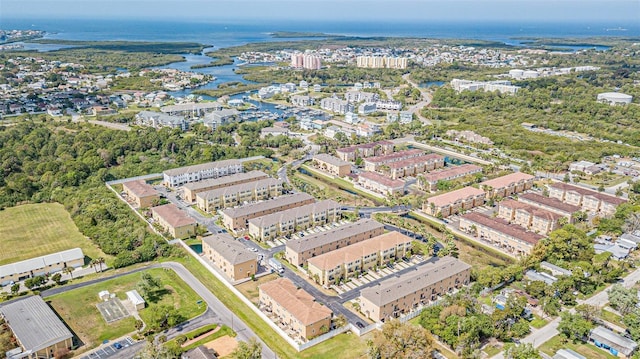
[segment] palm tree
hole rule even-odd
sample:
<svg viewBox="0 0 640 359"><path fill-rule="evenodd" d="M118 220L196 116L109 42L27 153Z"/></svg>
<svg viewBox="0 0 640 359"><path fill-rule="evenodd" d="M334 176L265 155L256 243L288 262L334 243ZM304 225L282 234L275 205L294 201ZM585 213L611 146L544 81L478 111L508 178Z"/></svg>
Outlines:
<svg viewBox="0 0 640 359"><path fill-rule="evenodd" d="M74 268L70 267L64 267L62 270L63 273L71 276L71 279L73 279L73 274Z"/></svg>
<svg viewBox="0 0 640 359"><path fill-rule="evenodd" d="M103 270L103 268L102 268L105 263L105 259L103 257L99 257L95 260L97 264L97 266L98 264L100 268L100 272L104 271Z"/></svg>

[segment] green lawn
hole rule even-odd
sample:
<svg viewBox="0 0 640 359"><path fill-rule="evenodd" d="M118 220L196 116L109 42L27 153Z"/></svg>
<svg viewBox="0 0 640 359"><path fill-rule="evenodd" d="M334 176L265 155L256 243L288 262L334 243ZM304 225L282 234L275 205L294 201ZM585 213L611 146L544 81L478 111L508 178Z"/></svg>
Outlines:
<svg viewBox="0 0 640 359"><path fill-rule="evenodd" d="M545 326L548 322L537 315L534 314L534 318L535 319L531 320L530 325L534 328L539 329Z"/></svg>
<svg viewBox="0 0 640 359"><path fill-rule="evenodd" d="M351 183L347 181L340 178L333 178L322 173L307 165L303 165L300 167L311 173L315 177L321 180L332 184L340 188L351 192L355 192L364 197L369 199L377 204L384 204L385 200L372 195L366 192L362 191L358 189Z"/></svg>
<svg viewBox="0 0 640 359"><path fill-rule="evenodd" d="M569 341L565 343L561 335L556 335L537 349L551 356L553 356L557 350L565 348L573 350L590 359L614 359L618 357L612 355L606 350L598 348L594 345L580 342L576 343Z"/></svg>
<svg viewBox="0 0 640 359"><path fill-rule="evenodd" d="M628 327L622 322L622 318L618 315L612 312L605 309L602 309L600 315L601 319L619 326L623 328L624 328Z"/></svg>
<svg viewBox="0 0 640 359"><path fill-rule="evenodd" d="M53 253L78 247L82 249L85 255L92 259L102 257L109 260L109 256L105 255L95 244L81 234L69 214L61 204L55 203L43 203L41 204L29 204L12 207L0 211L0 239L0 265L1 265Z"/></svg>
<svg viewBox="0 0 640 359"><path fill-rule="evenodd" d="M197 347L211 341L226 335L233 337L237 335L232 329L225 325L223 325L220 329L215 332L209 334L197 341L181 349L183 351L187 351ZM207 325L191 332L185 334L187 340L192 340L192 339L211 331L215 330L217 327L216 323L211 325ZM167 342L166 347L177 347L178 345L176 342L175 338Z"/></svg>
<svg viewBox="0 0 640 359"><path fill-rule="evenodd" d="M329 358L354 359L363 357L366 349L366 337L360 338L352 334L342 334L299 353L283 339L266 323L261 319L247 306L242 302L221 282L193 257L188 257L170 259L181 263L211 291L217 296L220 301L251 328L280 358L309 358L318 359Z"/></svg>
<svg viewBox="0 0 640 359"><path fill-rule="evenodd" d="M100 344L105 339L114 339L134 331L135 319L131 317L109 324L104 321L96 306L99 301L97 293L105 289L115 294L121 299L126 298L125 292L133 289L140 280L142 273L134 273L128 275L45 298L59 315L86 346L81 350L87 350ZM147 307L139 312L144 321L158 305L169 305L179 309L184 318L191 318L204 312L205 306L195 304L201 298L171 270L157 268L146 271L153 276L159 279L163 285L165 290L161 297L154 303L147 303Z"/></svg>

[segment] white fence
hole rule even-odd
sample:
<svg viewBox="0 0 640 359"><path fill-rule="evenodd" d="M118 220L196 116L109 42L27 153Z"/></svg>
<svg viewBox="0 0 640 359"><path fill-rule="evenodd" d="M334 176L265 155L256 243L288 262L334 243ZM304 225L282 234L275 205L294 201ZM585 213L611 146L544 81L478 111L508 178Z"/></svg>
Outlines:
<svg viewBox="0 0 640 359"><path fill-rule="evenodd" d="M295 348L299 351L301 351L323 342L335 336L351 330L351 325L347 325L340 328L336 329L324 334L314 338L303 344L300 344Z"/></svg>

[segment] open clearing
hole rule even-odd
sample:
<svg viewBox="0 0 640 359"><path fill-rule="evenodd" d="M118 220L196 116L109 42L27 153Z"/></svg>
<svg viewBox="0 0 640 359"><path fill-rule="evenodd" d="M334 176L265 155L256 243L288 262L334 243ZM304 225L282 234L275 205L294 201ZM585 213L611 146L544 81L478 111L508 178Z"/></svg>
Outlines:
<svg viewBox="0 0 640 359"><path fill-rule="evenodd" d="M109 324L106 323L96 306L99 301L98 294L101 290L106 290L117 295L121 299L126 299L126 291L134 289L136 285L141 279L143 273L139 272L112 279L96 284L72 290L56 295L45 298L65 322L86 346L81 347L75 354L100 345L105 338L111 340L135 331L135 321L134 317L128 317ZM191 318L204 312L207 306L196 304L201 298L171 270L167 270L158 268L145 271L161 281L163 289L156 294L157 300L153 303L147 303L147 307L139 312L144 321L153 310L161 305L167 305L177 308L185 318Z"/></svg>
<svg viewBox="0 0 640 359"><path fill-rule="evenodd" d="M81 234L69 214L61 204L55 203L45 203L41 204L28 204L7 208L0 212L0 260L0 265L11 263L78 247L82 249L85 255L93 259L100 257L110 259L93 243Z"/></svg>

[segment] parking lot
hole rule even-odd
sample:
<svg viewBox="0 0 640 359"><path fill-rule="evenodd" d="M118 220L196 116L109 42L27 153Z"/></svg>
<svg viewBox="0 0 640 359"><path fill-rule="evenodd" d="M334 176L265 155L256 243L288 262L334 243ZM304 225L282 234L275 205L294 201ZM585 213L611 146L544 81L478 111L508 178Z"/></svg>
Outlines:
<svg viewBox="0 0 640 359"><path fill-rule="evenodd" d="M311 235L318 233L322 233L345 224L350 223L345 220L341 220L341 221L334 223L307 229L303 231L292 234L290 239L283 237L269 241L265 242L272 248L286 244L287 241L293 239L299 239Z"/></svg>
<svg viewBox="0 0 640 359"><path fill-rule="evenodd" d="M121 349L132 345L135 343L131 337L127 337L118 341L106 343L99 348L90 353L80 358L83 359L102 359L107 358L116 354Z"/></svg>
<svg viewBox="0 0 640 359"><path fill-rule="evenodd" d="M351 278L349 282L344 283L338 286L334 285L331 286L339 295L356 289L372 282L394 274L399 271L423 262L425 258L421 256L414 256L407 261L400 261L392 265L379 269L376 271L371 270L364 275L358 278Z"/></svg>

